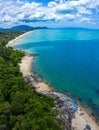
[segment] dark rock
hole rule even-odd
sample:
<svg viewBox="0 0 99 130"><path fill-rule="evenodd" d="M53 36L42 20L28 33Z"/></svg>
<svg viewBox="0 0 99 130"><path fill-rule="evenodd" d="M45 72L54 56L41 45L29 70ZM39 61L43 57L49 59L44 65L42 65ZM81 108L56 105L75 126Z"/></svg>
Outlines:
<svg viewBox="0 0 99 130"><path fill-rule="evenodd" d="M94 113L92 111L91 115L94 117Z"/></svg>
<svg viewBox="0 0 99 130"><path fill-rule="evenodd" d="M34 57L39 56L39 54L29 54Z"/></svg>
<svg viewBox="0 0 99 130"><path fill-rule="evenodd" d="M56 108L53 108L51 111L52 115L55 116L56 114Z"/></svg>
<svg viewBox="0 0 99 130"><path fill-rule="evenodd" d="M84 113L80 113L80 116L84 115Z"/></svg>
<svg viewBox="0 0 99 130"><path fill-rule="evenodd" d="M88 130L92 130L91 129L90 125L86 125L86 129Z"/></svg>

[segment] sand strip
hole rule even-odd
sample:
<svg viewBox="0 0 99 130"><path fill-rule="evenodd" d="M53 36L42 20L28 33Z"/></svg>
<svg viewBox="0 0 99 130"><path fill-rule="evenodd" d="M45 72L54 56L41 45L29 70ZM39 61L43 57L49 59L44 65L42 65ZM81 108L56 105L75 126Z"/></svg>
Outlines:
<svg viewBox="0 0 99 130"><path fill-rule="evenodd" d="M7 47L10 46L18 41L19 39L32 32L33 31L29 31L25 33L24 33L21 35L10 41L9 41L7 45L6 44Z"/></svg>
<svg viewBox="0 0 99 130"><path fill-rule="evenodd" d="M51 91L52 90L47 83L38 78L39 77L34 76L32 72L31 73L31 68L34 57L28 54L26 54L22 59L21 63L19 64L20 68L21 73L22 71L23 77L24 77L28 79L29 78L32 76L31 82L38 92Z"/></svg>

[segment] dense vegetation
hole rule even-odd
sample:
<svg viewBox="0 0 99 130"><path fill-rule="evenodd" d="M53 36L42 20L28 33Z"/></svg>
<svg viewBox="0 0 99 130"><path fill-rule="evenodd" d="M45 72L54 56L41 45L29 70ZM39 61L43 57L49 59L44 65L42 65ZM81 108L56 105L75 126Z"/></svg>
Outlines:
<svg viewBox="0 0 99 130"><path fill-rule="evenodd" d="M18 31L7 31L3 32L4 31L0 32L0 130L60 130L63 128L60 128L59 123L60 122L56 121L56 110L52 109L54 108L54 103L53 99L42 94L36 92L34 88L26 83L25 84L24 78L23 78L21 73L20 73L18 64L21 60L22 56L23 58L24 53L17 50L13 50L11 47L7 47L5 46L9 40L10 40L24 32Z"/></svg>

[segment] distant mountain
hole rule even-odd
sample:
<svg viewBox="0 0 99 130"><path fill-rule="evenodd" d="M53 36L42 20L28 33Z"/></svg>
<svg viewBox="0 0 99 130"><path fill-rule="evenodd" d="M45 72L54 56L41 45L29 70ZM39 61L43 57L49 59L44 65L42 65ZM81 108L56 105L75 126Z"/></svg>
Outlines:
<svg viewBox="0 0 99 130"><path fill-rule="evenodd" d="M33 27L26 25L21 25L17 26L14 26L10 28L7 28L3 29L5 28L0 28L0 30L28 30L26 31L30 30L41 29L49 29L46 27Z"/></svg>
<svg viewBox="0 0 99 130"><path fill-rule="evenodd" d="M18 25L20 26L15 26L9 29L12 30L33 30L35 28L25 25Z"/></svg>
<svg viewBox="0 0 99 130"><path fill-rule="evenodd" d="M0 30L6 30L4 28L0 28Z"/></svg>

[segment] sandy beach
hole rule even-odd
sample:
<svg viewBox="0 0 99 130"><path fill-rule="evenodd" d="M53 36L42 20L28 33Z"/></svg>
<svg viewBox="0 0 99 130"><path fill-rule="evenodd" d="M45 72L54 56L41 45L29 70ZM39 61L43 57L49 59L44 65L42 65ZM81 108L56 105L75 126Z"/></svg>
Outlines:
<svg viewBox="0 0 99 130"><path fill-rule="evenodd" d="M21 73L22 71L23 77L24 77L33 75L31 71L31 67L34 57L27 54L22 58L22 60L20 64L19 63L20 69ZM53 90L48 86L48 84L43 81L40 80L36 78L35 77L34 75L34 79L32 76L33 82L33 84L38 92L49 91Z"/></svg>
<svg viewBox="0 0 99 130"><path fill-rule="evenodd" d="M86 109L85 111L84 108L80 106L79 105L77 112L75 114L75 118L72 119L72 126L74 129L75 130L99 130L99 127L95 122L93 118L94 117L89 116L87 112L86 113Z"/></svg>
<svg viewBox="0 0 99 130"><path fill-rule="evenodd" d="M30 31L27 32L21 35L10 41L9 41L7 45L6 44L7 47L10 46L16 42L21 38L30 33L32 32Z"/></svg>
<svg viewBox="0 0 99 130"><path fill-rule="evenodd" d="M32 63L35 57L34 57L30 55L26 54L22 59L21 63L19 64L20 68L21 73L22 71L23 77L26 79L24 80L28 80L28 78L31 78L31 85L32 85L37 89L35 90L42 93L47 92L52 92L52 88L45 82L35 77L33 73L31 71ZM95 122L92 117L89 116L85 109L82 108L84 107L78 106L78 110L76 111L75 116L72 120L72 130L99 130L99 127ZM18 38L19 38L27 34L28 33L30 32L28 32L24 34L11 41L6 45L9 46L18 40Z"/></svg>
<svg viewBox="0 0 99 130"><path fill-rule="evenodd" d="M22 72L24 78L26 75L31 75L31 70L30 72L31 68L32 61L34 57L27 55L23 57L21 63L19 63L20 69L21 73Z"/></svg>

